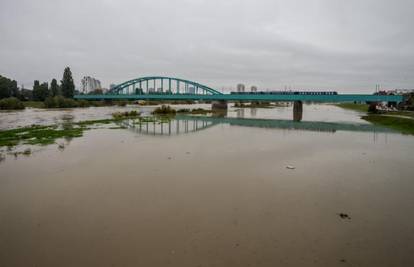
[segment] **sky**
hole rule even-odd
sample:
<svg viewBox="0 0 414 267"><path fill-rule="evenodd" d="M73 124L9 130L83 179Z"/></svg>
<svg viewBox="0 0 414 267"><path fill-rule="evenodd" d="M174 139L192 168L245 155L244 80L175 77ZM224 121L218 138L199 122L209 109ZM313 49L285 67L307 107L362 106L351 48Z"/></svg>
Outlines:
<svg viewBox="0 0 414 267"><path fill-rule="evenodd" d="M16 80L27 88L31 88L34 80L49 81L54 78L61 79L65 66L71 67L76 84L79 88L83 76L91 76L99 79L104 87L140 77L158 75L189 79L220 90L231 90L238 83L243 83L247 86L256 85L261 89L279 89L334 90L341 92L373 92L377 83L384 89L403 88L414 88L414 0L202 0L0 0L0 75Z"/></svg>

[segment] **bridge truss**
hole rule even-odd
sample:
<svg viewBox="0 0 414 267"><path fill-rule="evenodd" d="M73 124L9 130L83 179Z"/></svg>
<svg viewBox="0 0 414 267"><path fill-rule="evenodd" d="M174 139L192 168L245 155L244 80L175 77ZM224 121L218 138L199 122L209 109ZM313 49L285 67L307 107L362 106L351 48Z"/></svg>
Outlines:
<svg viewBox="0 0 414 267"><path fill-rule="evenodd" d="M145 77L133 79L120 84L111 89L107 94L118 95L131 95L154 94L158 94L162 95L169 94L184 94L207 95L221 95L222 93L216 90L204 85L198 83L193 81L177 78L161 76L148 76L150 77Z"/></svg>

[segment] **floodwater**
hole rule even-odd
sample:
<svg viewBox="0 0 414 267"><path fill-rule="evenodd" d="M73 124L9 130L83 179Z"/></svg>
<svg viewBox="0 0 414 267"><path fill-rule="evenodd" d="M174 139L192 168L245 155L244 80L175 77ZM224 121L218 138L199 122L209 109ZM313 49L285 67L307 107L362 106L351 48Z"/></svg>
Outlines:
<svg viewBox="0 0 414 267"><path fill-rule="evenodd" d="M84 137L59 141L65 143L64 150L55 145L36 147L30 156L8 157L0 163L0 266L254 266L414 266L414 137L378 129L359 119L359 114L327 105L304 105L303 122L291 124L292 106L273 109L230 109L226 118L196 118L183 116L164 124L135 125L124 122L133 129L96 129L84 132ZM31 110L0 114L0 128L73 120L108 118L113 111L137 108L132 106L124 108L113 107L52 111ZM153 107L144 107L142 111L147 112Z"/></svg>

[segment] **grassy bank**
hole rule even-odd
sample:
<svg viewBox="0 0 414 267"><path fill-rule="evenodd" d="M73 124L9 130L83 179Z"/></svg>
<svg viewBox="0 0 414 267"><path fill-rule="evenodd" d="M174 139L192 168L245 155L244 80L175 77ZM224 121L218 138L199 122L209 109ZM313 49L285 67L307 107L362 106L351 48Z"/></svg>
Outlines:
<svg viewBox="0 0 414 267"><path fill-rule="evenodd" d="M394 116L386 115L368 114L370 115L362 116L361 118L374 124L387 127L398 131L405 134L409 134L414 135L414 119L403 118Z"/></svg>
<svg viewBox="0 0 414 267"><path fill-rule="evenodd" d="M347 109L362 112L368 112L368 107L370 107L366 104L362 104L348 103L338 103L340 104L335 104L335 106L345 109Z"/></svg>
<svg viewBox="0 0 414 267"><path fill-rule="evenodd" d="M343 108L367 113L367 114L361 117L362 119L374 124L392 129L393 129L404 134L410 134L414 135L414 112L404 111L389 112L382 114L376 114L368 113L368 106L367 104L342 103L334 105Z"/></svg>

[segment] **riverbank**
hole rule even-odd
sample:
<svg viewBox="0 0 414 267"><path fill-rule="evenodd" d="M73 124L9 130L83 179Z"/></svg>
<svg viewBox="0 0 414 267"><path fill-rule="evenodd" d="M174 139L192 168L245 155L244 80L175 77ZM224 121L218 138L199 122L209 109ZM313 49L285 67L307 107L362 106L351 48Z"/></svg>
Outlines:
<svg viewBox="0 0 414 267"><path fill-rule="evenodd" d="M409 134L414 135L414 119L384 114L380 115L376 114L370 114L360 117L365 120L374 124L387 127L398 131L404 134Z"/></svg>
<svg viewBox="0 0 414 267"><path fill-rule="evenodd" d="M363 112L367 113L367 114L361 117L362 119L374 124L387 127L398 131L404 134L409 134L414 135L414 112L406 111L399 111L387 112L382 114L378 114L368 113L368 106L367 104L342 103L338 104L335 104L335 106L345 109L354 110L354 111Z"/></svg>

